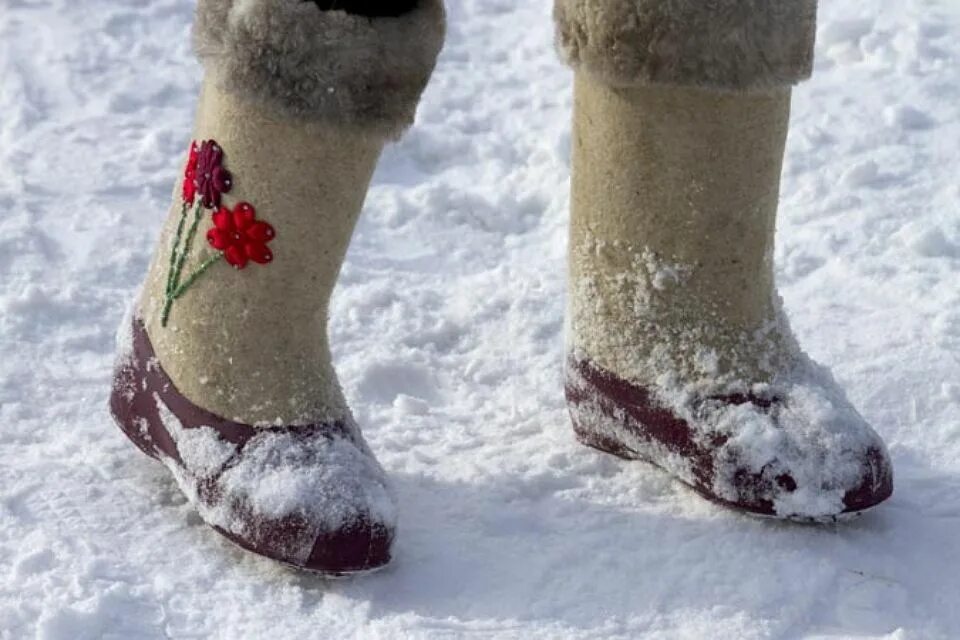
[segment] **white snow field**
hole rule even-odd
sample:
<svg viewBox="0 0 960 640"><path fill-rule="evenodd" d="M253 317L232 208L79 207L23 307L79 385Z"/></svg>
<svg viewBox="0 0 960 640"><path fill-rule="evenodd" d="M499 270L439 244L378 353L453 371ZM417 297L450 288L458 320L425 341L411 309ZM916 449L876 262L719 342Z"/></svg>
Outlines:
<svg viewBox="0 0 960 640"><path fill-rule="evenodd" d="M827 526L784 524L742 516L706 502L652 468L595 453L574 442L561 395L571 75L554 56L549 0L449 0L449 40L413 131L383 157L335 297L331 330L341 379L371 445L391 476L400 497L401 530L393 566L374 576L327 582L243 553L204 526L163 467L141 455L112 424L106 405L117 324L143 274L186 151L200 70L189 49L192 0L0 0L0 639L299 638L730 638L960 638L960 4L955 0L827 0L822 4L815 78L796 90L777 246L779 282L792 323L809 354L828 365L890 447L897 471L894 499L851 523Z"/></svg>

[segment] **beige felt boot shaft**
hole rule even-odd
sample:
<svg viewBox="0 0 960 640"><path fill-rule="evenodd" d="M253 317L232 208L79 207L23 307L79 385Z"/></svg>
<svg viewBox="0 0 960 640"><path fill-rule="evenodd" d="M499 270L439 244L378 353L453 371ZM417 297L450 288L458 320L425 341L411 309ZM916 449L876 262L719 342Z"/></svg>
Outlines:
<svg viewBox="0 0 960 640"><path fill-rule="evenodd" d="M786 87L743 93L655 85L616 89L581 72L576 73L570 253L572 347L581 355L627 380L647 385L665 373L675 373L688 380L728 373L759 381L775 371L782 350L774 324L776 316L772 258L780 175L789 115L790 89Z"/></svg>
<svg viewBox="0 0 960 640"><path fill-rule="evenodd" d="M332 367L326 332L328 304L373 172L383 145L383 135L318 122L304 123L277 116L219 89L208 73L199 102L194 140L215 140L224 150L224 165L233 175L233 188L223 199L228 208L245 201L255 206L258 218L273 225L277 235L269 244L275 259L267 265L251 264L239 271L222 261L214 265L173 307L167 327L160 325L170 253L180 215L180 185L149 272L141 303L141 312L157 356L178 390L192 402L225 418L248 424L303 424L341 419L349 413ZM203 259L215 254L204 238L212 224L209 212L205 214L183 274L191 273Z"/></svg>

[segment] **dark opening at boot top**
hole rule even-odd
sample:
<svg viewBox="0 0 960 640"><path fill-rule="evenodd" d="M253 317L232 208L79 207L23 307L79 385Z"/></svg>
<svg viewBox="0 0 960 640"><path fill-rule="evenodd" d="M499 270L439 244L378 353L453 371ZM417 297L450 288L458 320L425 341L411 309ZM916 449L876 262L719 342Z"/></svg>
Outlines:
<svg viewBox="0 0 960 640"><path fill-rule="evenodd" d="M302 0L314 3L322 10L342 10L349 14L359 15L367 17L399 17L411 11L417 7L419 0Z"/></svg>

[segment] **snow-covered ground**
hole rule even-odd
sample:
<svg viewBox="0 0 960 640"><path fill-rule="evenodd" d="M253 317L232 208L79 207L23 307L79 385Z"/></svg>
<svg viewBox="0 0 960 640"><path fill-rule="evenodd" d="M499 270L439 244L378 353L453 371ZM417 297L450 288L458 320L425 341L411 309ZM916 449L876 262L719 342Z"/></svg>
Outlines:
<svg viewBox="0 0 960 640"><path fill-rule="evenodd" d="M204 527L161 466L142 457L112 424L106 409L115 327L147 264L188 139L199 73L188 47L192 0L0 0L0 638L587 638L958 638L960 634L960 8L956 0L824 0L815 79L796 90L777 251L779 280L793 324L810 354L829 365L890 446L898 474L893 501L850 524L814 528L752 519L712 506L643 464L624 462L584 449L573 441L562 400L561 378L571 76L553 55L549 0L449 0L449 40L414 130L384 156L335 299L331 331L343 382L368 439L396 483L403 512L395 565L372 577L327 583L244 554Z"/></svg>

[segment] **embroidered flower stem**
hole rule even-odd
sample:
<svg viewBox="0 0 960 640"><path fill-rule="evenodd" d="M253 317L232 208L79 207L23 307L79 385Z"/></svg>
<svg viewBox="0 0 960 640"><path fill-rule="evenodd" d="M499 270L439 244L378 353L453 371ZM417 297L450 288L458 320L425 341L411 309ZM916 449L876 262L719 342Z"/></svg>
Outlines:
<svg viewBox="0 0 960 640"><path fill-rule="evenodd" d="M194 219L182 244L182 250L177 251L182 236L183 228L185 224L187 206L185 205L177 231L175 244L171 257L171 270L168 276L164 307L161 318L161 325L166 328L173 301L182 295L182 290L179 295L175 295L180 288L180 278L202 217L202 204L198 203L194 208Z"/></svg>
<svg viewBox="0 0 960 640"><path fill-rule="evenodd" d="M212 266L224 258L223 253L217 253L204 261L193 274L190 275L176 290L172 292L171 297L174 300L178 299L183 296L202 275Z"/></svg>
<svg viewBox="0 0 960 640"><path fill-rule="evenodd" d="M174 276L178 255L178 251L186 221L189 204L185 201L182 206L179 222L177 227L170 259L170 262L165 293L169 296L175 287Z"/></svg>
<svg viewBox="0 0 960 640"><path fill-rule="evenodd" d="M187 259L199 226L201 219L202 207L199 203L194 210L194 219L189 229L181 252L178 258L174 274L174 290L178 286L184 265Z"/></svg>
<svg viewBox="0 0 960 640"><path fill-rule="evenodd" d="M172 306L174 301L182 297L196 282L203 274L215 264L224 258L224 253L218 253L206 259L182 284L180 284L167 294L162 314L162 326L166 328Z"/></svg>
<svg viewBox="0 0 960 640"><path fill-rule="evenodd" d="M169 293L165 298L165 301L161 317L161 326L165 328L168 322L170 313L174 299Z"/></svg>

